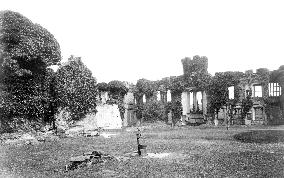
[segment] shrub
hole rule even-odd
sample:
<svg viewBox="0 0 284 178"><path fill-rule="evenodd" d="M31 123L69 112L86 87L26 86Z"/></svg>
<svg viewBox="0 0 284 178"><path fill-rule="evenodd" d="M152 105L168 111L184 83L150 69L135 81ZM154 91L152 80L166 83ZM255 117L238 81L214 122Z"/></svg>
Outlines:
<svg viewBox="0 0 284 178"><path fill-rule="evenodd" d="M171 102L168 102L166 106L166 111L168 114L171 110L172 112L172 121L174 125L181 119L182 111L182 102L181 104L180 100L175 100Z"/></svg>
<svg viewBox="0 0 284 178"><path fill-rule="evenodd" d="M154 99L151 99L143 105L142 113L144 120L145 121L149 121L151 122L159 120L162 121L166 121L167 117L166 112L166 108L164 104L160 101L158 101Z"/></svg>

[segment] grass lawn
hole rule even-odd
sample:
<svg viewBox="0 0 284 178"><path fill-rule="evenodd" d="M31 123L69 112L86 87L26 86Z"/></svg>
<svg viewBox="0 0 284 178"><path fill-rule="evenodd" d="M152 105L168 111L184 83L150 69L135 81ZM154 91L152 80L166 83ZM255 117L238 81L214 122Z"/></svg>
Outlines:
<svg viewBox="0 0 284 178"><path fill-rule="evenodd" d="M232 127L227 131L225 127L208 127L202 126L194 127L186 126L172 129L167 127L161 127L149 128L142 131L142 135L141 144L147 144L147 153L170 153L169 156L162 158L153 158L133 157L129 159L117 160L109 161L103 164L99 164L70 171L64 173L64 167L69 161L70 157L80 155L88 151L99 150L112 155L120 157L130 152L136 151L136 136L134 132L121 131L119 134L110 138L96 137L92 137L65 138L58 141L53 141L42 143L38 145L24 145L20 146L6 145L1 145L0 158L0 165L3 170L8 171L10 176L35 177L284 177L284 130L280 131L268 131L274 128L261 127L262 130L253 129L248 127ZM266 141L272 138L273 142Z"/></svg>

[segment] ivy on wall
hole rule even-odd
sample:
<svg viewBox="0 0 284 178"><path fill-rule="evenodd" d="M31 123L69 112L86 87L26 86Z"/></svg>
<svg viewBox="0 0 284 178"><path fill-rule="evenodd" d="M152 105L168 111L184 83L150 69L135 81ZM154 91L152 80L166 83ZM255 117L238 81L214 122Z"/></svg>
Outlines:
<svg viewBox="0 0 284 178"><path fill-rule="evenodd" d="M216 73L214 77L211 79L207 88L208 98L209 102L208 103L208 112L210 113L214 113L218 115L218 113L221 107L229 102L228 88L228 87L233 86L235 87L235 95L233 100L230 103L234 105L238 102L239 102L239 93L237 92L236 91L240 90L238 84L240 80L243 75L243 73L239 72L234 72L228 71L230 72L220 72Z"/></svg>
<svg viewBox="0 0 284 178"><path fill-rule="evenodd" d="M104 82L100 82L102 83L98 83L96 87L97 87L98 91L103 92L109 91L108 90L108 84Z"/></svg>
<svg viewBox="0 0 284 178"><path fill-rule="evenodd" d="M124 104L124 97L127 93L129 89L127 88L123 82L116 80L112 80L114 81L110 81L107 85L107 90L109 93L110 99L106 102L109 104L117 104L120 112L121 119L123 120L124 118L125 109ZM101 84L101 85L97 87L99 87L103 88L106 92L105 84Z"/></svg>
<svg viewBox="0 0 284 178"><path fill-rule="evenodd" d="M148 98L152 97L157 88L157 86L156 82L145 79L139 79L136 84L134 93L135 95L136 96L140 98L145 94L147 98Z"/></svg>
<svg viewBox="0 0 284 178"><path fill-rule="evenodd" d="M208 65L208 61L207 57L194 56L192 59L187 57L181 60L183 67L184 75L168 77L158 81L151 81L144 79L138 80L135 89L135 96L141 106L143 106L142 98L144 94L147 96L153 96L156 91L166 92L167 90L171 90L171 95L172 101L181 101L181 94L186 88L193 87L197 90L205 91L207 93L208 101L208 112L218 114L221 107L229 103L234 106L239 103L242 107L242 119L251 108L253 101L258 100L255 98L245 97L245 85L249 84L258 83L263 86L263 97L259 99L265 106L269 104L268 97L268 84L273 76L274 80L279 82L283 93L284 83L284 66L280 67L277 71L271 72L265 68L258 69L256 73L249 71L245 73L236 71L219 72L212 76L207 72ZM229 86L234 86L234 99L229 100L228 89ZM250 95L252 94L250 87Z"/></svg>
<svg viewBox="0 0 284 178"><path fill-rule="evenodd" d="M208 61L207 57L203 56L201 57L197 55L193 57L193 59L187 57L181 60L183 66L184 76L184 83L185 87L194 87L198 89L199 90L206 90L206 89L208 86L209 81L211 80L211 76L207 71L208 65Z"/></svg>
<svg viewBox="0 0 284 178"><path fill-rule="evenodd" d="M71 116L73 120L78 120L86 114L91 111L95 111L96 105L96 97L97 93L96 88L96 79L92 75L92 73L82 61L80 57L71 56L68 60L68 62L61 65L57 71L55 80L56 84L56 99L58 107L67 108L71 112Z"/></svg>

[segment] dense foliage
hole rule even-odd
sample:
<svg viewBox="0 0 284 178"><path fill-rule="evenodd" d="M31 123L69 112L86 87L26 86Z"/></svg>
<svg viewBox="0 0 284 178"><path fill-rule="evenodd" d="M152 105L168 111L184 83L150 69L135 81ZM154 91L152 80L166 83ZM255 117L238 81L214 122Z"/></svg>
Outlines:
<svg viewBox="0 0 284 178"><path fill-rule="evenodd" d="M187 87L194 87L200 90L206 90L206 89L208 86L210 79L211 81L211 76L207 71L208 65L208 61L207 57L203 56L201 57L197 55L193 57L193 59L187 57L181 60L183 66L184 76L184 85Z"/></svg>
<svg viewBox="0 0 284 178"><path fill-rule="evenodd" d="M98 91L102 91L103 92L108 91L108 84L104 82L100 82L102 83L98 83L97 86Z"/></svg>
<svg viewBox="0 0 284 178"><path fill-rule="evenodd" d="M96 87L96 79L92 75L91 71L84 65L80 57L71 56L68 60L68 62L62 64L59 68L56 74L56 91L57 103L58 107L63 108L67 108L71 113L72 119L77 120L87 113L95 110L96 104L96 96L97 92Z"/></svg>
<svg viewBox="0 0 284 178"><path fill-rule="evenodd" d="M253 105L253 102L251 98L251 95L247 95L247 96L246 98L242 100L242 113L241 117L244 118L246 117L248 113L251 109Z"/></svg>
<svg viewBox="0 0 284 178"><path fill-rule="evenodd" d="M127 93L129 89L127 88L123 82L116 80L112 80L114 81L110 81L107 85L108 92L109 90L110 100L107 102L110 104L117 104L119 109L121 118L124 119L125 108L124 105L124 97Z"/></svg>
<svg viewBox="0 0 284 178"><path fill-rule="evenodd" d="M123 82L115 80L114 81L110 81L108 84L108 91L111 93L109 93L111 97L111 98L116 99L123 98L126 93L128 92L128 89Z"/></svg>
<svg viewBox="0 0 284 178"><path fill-rule="evenodd" d="M152 81L145 79L139 79L136 84L136 85L135 89L134 94L137 98L141 99L145 93L146 98L151 98L156 90L156 83L153 81Z"/></svg>
<svg viewBox="0 0 284 178"><path fill-rule="evenodd" d="M60 47L53 35L41 26L32 22L27 18L18 13L10 11L0 11L0 22L1 26L0 31L0 76L1 104L0 108L2 116L1 117L2 121L12 121L12 119L17 117L32 120L42 121L43 120L49 120L52 112L52 91L52 71L47 69L48 66L58 64L61 59Z"/></svg>
<svg viewBox="0 0 284 178"><path fill-rule="evenodd" d="M148 102L143 105L142 116L143 114L143 120L146 121L156 121L158 120L162 121L166 121L167 117L166 113L166 109L165 104L160 101L158 101L154 99L150 99Z"/></svg>
<svg viewBox="0 0 284 178"><path fill-rule="evenodd" d="M228 87L233 86L237 86L241 77L242 77L243 73L239 72L220 72L215 74L215 76L211 79L207 89L209 103L208 101L208 112L210 113L214 113L218 114L219 111L222 106L226 104L229 100L228 89ZM238 95L235 95L234 101L231 101L231 104L235 104L239 100Z"/></svg>
<svg viewBox="0 0 284 178"><path fill-rule="evenodd" d="M166 107L166 111L168 114L171 110L172 114L172 121L174 126L181 118L182 112L182 102L181 104L180 100L175 100L171 102L168 102Z"/></svg>
<svg viewBox="0 0 284 178"><path fill-rule="evenodd" d="M45 70L47 66L58 64L61 59L60 47L53 35L45 29L39 25L31 22L30 20L18 13L10 11L2 11L0 14L1 29L0 33L1 59L0 57L1 71L4 76L11 75L22 76L25 74L31 74L29 75L40 73Z"/></svg>
<svg viewBox="0 0 284 178"><path fill-rule="evenodd" d="M185 87L185 83L182 76L177 76L179 77L171 77L169 78L168 89L171 90L171 93L178 94L182 93L183 90L184 92Z"/></svg>

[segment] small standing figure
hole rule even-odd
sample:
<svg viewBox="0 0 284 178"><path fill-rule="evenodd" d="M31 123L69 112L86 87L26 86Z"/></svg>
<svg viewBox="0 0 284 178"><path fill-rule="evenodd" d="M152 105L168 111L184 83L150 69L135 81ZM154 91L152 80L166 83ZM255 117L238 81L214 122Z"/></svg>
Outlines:
<svg viewBox="0 0 284 178"><path fill-rule="evenodd" d="M168 123L171 124L172 128L173 126L172 114L172 110L170 110L168 114Z"/></svg>

